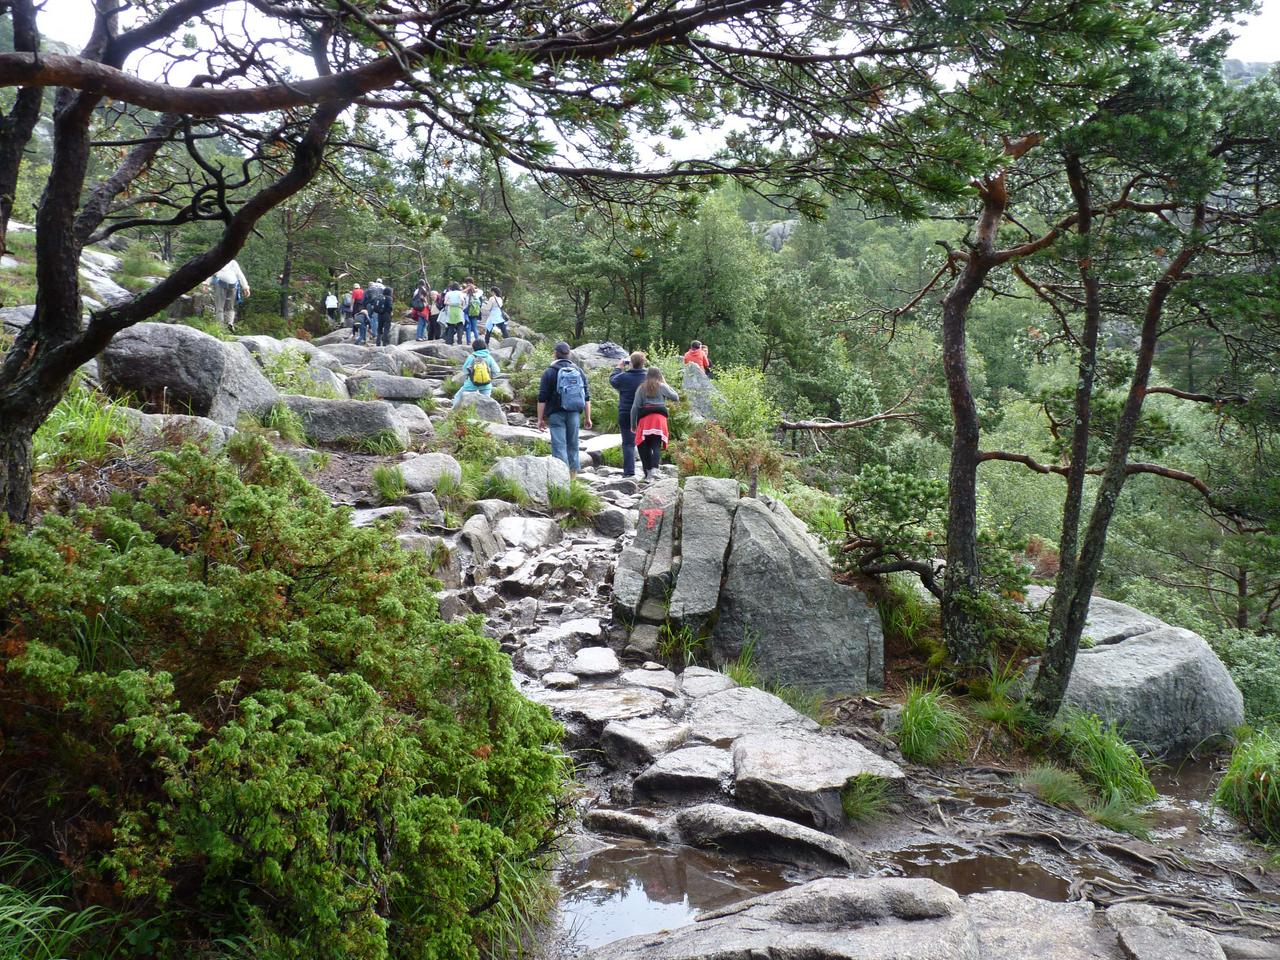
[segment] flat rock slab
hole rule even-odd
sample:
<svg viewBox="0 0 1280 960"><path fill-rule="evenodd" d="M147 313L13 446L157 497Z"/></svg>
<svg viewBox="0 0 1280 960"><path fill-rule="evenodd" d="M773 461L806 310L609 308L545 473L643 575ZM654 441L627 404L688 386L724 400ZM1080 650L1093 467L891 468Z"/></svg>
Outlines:
<svg viewBox="0 0 1280 960"><path fill-rule="evenodd" d="M656 715L628 721L612 721L605 725L601 737L600 747L607 764L615 769L620 768L648 766L662 756L682 746L688 739L691 729L687 724Z"/></svg>
<svg viewBox="0 0 1280 960"><path fill-rule="evenodd" d="M508 546L531 552L535 552L560 541L563 537L563 528L552 519L517 515L505 517L499 520L496 526L497 533Z"/></svg>
<svg viewBox="0 0 1280 960"><path fill-rule="evenodd" d="M597 808L586 813L583 818L583 825L588 829L596 832L636 838L653 842L664 842L671 839L669 828L660 821L647 817L622 811Z"/></svg>
<svg viewBox="0 0 1280 960"><path fill-rule="evenodd" d="M388 400L416 400L433 395L439 382L410 377L380 373L369 373L356 377L352 377L347 384L348 390L354 393L370 393L374 398Z"/></svg>
<svg viewBox="0 0 1280 960"><path fill-rule="evenodd" d="M529 698L548 706L558 718L583 721L601 726L613 720L629 720L660 714L667 700L658 692L636 688L585 688L565 691L546 691L532 690L528 692Z"/></svg>
<svg viewBox="0 0 1280 960"><path fill-rule="evenodd" d="M567 667L567 671L581 677L606 677L616 675L621 669L616 653L609 647L583 647L574 657Z"/></svg>
<svg viewBox="0 0 1280 960"><path fill-rule="evenodd" d="M724 674L707 668L692 666L684 669L679 678L680 694L694 700L737 687L736 682Z"/></svg>
<svg viewBox="0 0 1280 960"><path fill-rule="evenodd" d="M678 682L675 674L666 669L656 670L637 669L628 671L621 676L620 681L623 685L636 686L656 690L670 697L678 696Z"/></svg>
<svg viewBox="0 0 1280 960"><path fill-rule="evenodd" d="M1106 910L1105 918L1108 926L1115 931L1124 956L1130 960L1227 960L1223 948L1211 934L1190 927L1153 906L1133 903L1116 905Z"/></svg>
<svg viewBox="0 0 1280 960"><path fill-rule="evenodd" d="M566 672L552 671L543 675L541 679L543 684L548 688L553 690L572 689L578 687L580 681L579 677L571 673Z"/></svg>
<svg viewBox="0 0 1280 960"><path fill-rule="evenodd" d="M980 960L974 934L959 896L953 891L930 880L891 878L875 879L825 878L700 915L696 922L686 927L636 936L608 944L588 954L590 960L882 960ZM1023 960L1010 954L1000 960Z"/></svg>
<svg viewBox="0 0 1280 960"><path fill-rule="evenodd" d="M844 825L841 792L849 778L865 774L891 779L903 779L903 771L895 764L878 756L852 739L839 736L827 736L801 731L780 731L751 734L741 737L733 743L734 793L740 803L754 810L785 817L821 829L831 829Z"/></svg>
<svg viewBox="0 0 1280 960"><path fill-rule="evenodd" d="M1057 903L1034 898L1021 893L999 891L969 896L965 900L979 943L979 956L984 960L1087 960L1120 960L1115 938L1102 922L1097 910L1088 902Z"/></svg>
<svg viewBox="0 0 1280 960"><path fill-rule="evenodd" d="M286 406L301 418L307 439L312 443L356 446L362 441L393 435L402 448L409 444L409 432L403 420L395 414L395 408L387 401L331 400L295 395L285 395L281 399Z"/></svg>
<svg viewBox="0 0 1280 960"><path fill-rule="evenodd" d="M696 746L681 749L665 754L643 771L633 783L637 794L657 799L680 799L693 795L719 792L732 776L732 759L729 751L714 747Z"/></svg>
<svg viewBox="0 0 1280 960"><path fill-rule="evenodd" d="M548 505L549 487L569 488L570 484L569 468L561 461L549 456L541 457L523 455L516 457L499 457L495 462L492 472L494 476L511 480L521 487L533 503L543 506Z"/></svg>
<svg viewBox="0 0 1280 960"><path fill-rule="evenodd" d="M807 731L816 731L820 726L811 719L801 714L778 697L754 687L737 687L694 700L688 718L693 730L694 738L712 743L727 742L752 733L785 729Z"/></svg>
<svg viewBox="0 0 1280 960"><path fill-rule="evenodd" d="M679 811L674 819L681 838L687 845L710 848L740 855L818 869L860 869L867 865L861 853L844 841L785 819L740 810L718 804L702 804Z"/></svg>
<svg viewBox="0 0 1280 960"><path fill-rule="evenodd" d="M353 527L366 527L371 526L381 521L390 521L396 527L408 522L411 513L406 506L388 506L384 507L352 510L351 521Z"/></svg>

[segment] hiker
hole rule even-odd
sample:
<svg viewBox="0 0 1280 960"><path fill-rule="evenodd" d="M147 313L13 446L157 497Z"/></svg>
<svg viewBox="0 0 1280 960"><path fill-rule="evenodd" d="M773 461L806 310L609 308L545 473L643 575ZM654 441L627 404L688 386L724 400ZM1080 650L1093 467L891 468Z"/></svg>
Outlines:
<svg viewBox="0 0 1280 960"><path fill-rule="evenodd" d="M411 317L416 323L415 341L420 342L424 341L430 314L430 306L429 302L430 292L424 279L416 286L411 299Z"/></svg>
<svg viewBox="0 0 1280 960"><path fill-rule="evenodd" d="M657 478L663 450L667 447L669 439L667 401L675 402L679 400L678 394L667 385L661 369L655 366L649 368L644 381L636 391L632 404L630 424L644 471L644 480L651 480Z"/></svg>
<svg viewBox="0 0 1280 960"><path fill-rule="evenodd" d="M374 282L367 285L365 289L366 297L370 297L379 298L384 288L384 283L382 278L377 278Z"/></svg>
<svg viewBox="0 0 1280 960"><path fill-rule="evenodd" d="M442 325L439 318L442 308L442 295L439 291L431 290L428 299L429 320L428 325L428 340L439 340L443 337Z"/></svg>
<svg viewBox="0 0 1280 960"><path fill-rule="evenodd" d="M352 301L352 311L353 325L352 330L353 336L358 336L360 329L359 313L366 307L364 302L366 294L364 290L359 283L355 283L350 294Z"/></svg>
<svg viewBox="0 0 1280 960"><path fill-rule="evenodd" d="M456 410L465 393L479 393L487 397L492 394L493 382L501 370L489 353L487 341L482 337L477 337L472 344L473 352L462 365L461 372L463 378L461 387L454 395L452 406Z"/></svg>
<svg viewBox="0 0 1280 960"><path fill-rule="evenodd" d="M443 296L443 309L445 320L445 342L451 345L456 342L461 344L465 318L464 311L464 297L458 282L451 282Z"/></svg>
<svg viewBox="0 0 1280 960"><path fill-rule="evenodd" d="M325 299L325 307L327 320L331 327L337 327L339 320L339 316L338 312L339 304L336 293L331 289L327 293Z"/></svg>
<svg viewBox="0 0 1280 960"><path fill-rule="evenodd" d="M710 377L710 367L709 354L706 346L697 340L693 340L690 348L683 357L683 361L686 365L691 363L700 367Z"/></svg>
<svg viewBox="0 0 1280 960"><path fill-rule="evenodd" d="M504 302L499 288L492 287L488 298L484 302L482 309L482 315L486 337L492 341L496 330L500 329L502 338L509 337L506 318L502 308Z"/></svg>
<svg viewBox="0 0 1280 960"><path fill-rule="evenodd" d="M631 413L636 391L645 382L647 375L646 366L648 357L642 352L637 351L631 354L629 360L619 360L618 369L610 376L610 384L618 393L618 423L622 440L623 476L633 478L636 474L636 453L635 436Z"/></svg>
<svg viewBox="0 0 1280 960"><path fill-rule="evenodd" d="M250 296L250 286L241 268L236 260L232 259L212 276L208 282L213 296L215 319L222 324L230 331L234 331L237 304Z"/></svg>
<svg viewBox="0 0 1280 960"><path fill-rule="evenodd" d="M362 345L366 343L369 333L374 330L374 321L371 317L368 304L363 300L355 315L355 331L357 335L356 343Z"/></svg>
<svg viewBox="0 0 1280 960"><path fill-rule="evenodd" d="M554 346L554 361L542 375L539 388L537 412L537 426L539 430L549 429L553 456L567 464L572 480L579 470L579 454L578 437L580 421L588 429L592 429L591 406L586 373L569 359L571 350L568 343L561 341Z"/></svg>
<svg viewBox="0 0 1280 960"><path fill-rule="evenodd" d="M465 317L464 334L468 344L479 335L478 326L482 308L482 293L475 283L473 278L467 277L464 281L464 305Z"/></svg>
<svg viewBox="0 0 1280 960"><path fill-rule="evenodd" d="M344 328L352 323L354 315L354 300L351 292L349 291L343 294L340 306L340 325Z"/></svg>
<svg viewBox="0 0 1280 960"><path fill-rule="evenodd" d="M393 307L393 292L391 287L383 285L376 304L377 316L377 346L389 346L391 331Z"/></svg>

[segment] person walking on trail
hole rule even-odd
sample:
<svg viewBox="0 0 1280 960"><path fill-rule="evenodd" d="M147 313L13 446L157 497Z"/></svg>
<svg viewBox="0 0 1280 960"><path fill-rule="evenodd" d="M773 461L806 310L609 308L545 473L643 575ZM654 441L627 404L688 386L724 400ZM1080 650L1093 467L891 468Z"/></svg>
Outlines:
<svg viewBox="0 0 1280 960"><path fill-rule="evenodd" d="M430 294L426 281L422 280L416 287L411 298L411 315L416 324L415 341L420 342L424 341L430 314L430 306L429 302Z"/></svg>
<svg viewBox="0 0 1280 960"><path fill-rule="evenodd" d="M556 344L554 350L555 360L542 375L539 388L537 412L537 426L539 430L549 429L553 456L568 465L571 479L575 478L579 469L579 445L578 438L580 424L592 429L591 402L585 371L570 360L571 349L568 343L561 341Z"/></svg>
<svg viewBox="0 0 1280 960"><path fill-rule="evenodd" d="M384 289L384 283L382 278L377 278L374 282L366 285L366 296L369 297L379 298Z"/></svg>
<svg viewBox="0 0 1280 960"><path fill-rule="evenodd" d="M482 307L482 316L485 334L488 339L492 340L496 331L500 329L502 338L508 337L507 323L503 308L504 302L499 288L493 287L488 298L486 298Z"/></svg>
<svg viewBox="0 0 1280 960"><path fill-rule="evenodd" d="M667 385L661 369L655 366L649 368L645 380L636 391L632 404L630 425L634 433L634 442L638 449L646 480L656 479L661 464L662 450L667 447L669 439L667 402L677 402L680 398L674 389Z"/></svg>
<svg viewBox="0 0 1280 960"><path fill-rule="evenodd" d="M499 366L489 353L487 341L482 337L477 337L472 344L473 351L461 367L462 385L453 398L452 406L455 410L461 403L463 396L468 393L479 393L485 396L491 396L494 381L500 372Z"/></svg>
<svg viewBox="0 0 1280 960"><path fill-rule="evenodd" d="M361 325L359 314L366 309L365 301L366 293L360 284L356 283L353 287L350 294L352 301L352 313L353 325L352 330L353 336L359 336Z"/></svg>
<svg viewBox="0 0 1280 960"><path fill-rule="evenodd" d="M445 320L445 342L451 345L462 342L463 328L465 320L464 303L464 296L457 281L449 284L444 296L443 301Z"/></svg>
<svg viewBox="0 0 1280 960"><path fill-rule="evenodd" d="M390 346L390 342L393 310L393 289L388 286L383 286L377 305L377 346Z"/></svg>
<svg viewBox="0 0 1280 960"><path fill-rule="evenodd" d="M697 340L693 340L690 348L683 357L683 361L686 365L691 363L700 367L704 372L710 375L710 367L709 354L706 346Z"/></svg>
<svg viewBox="0 0 1280 960"><path fill-rule="evenodd" d="M352 325L355 307L352 293L349 291L343 294L340 306L340 325L344 328L349 325Z"/></svg>
<svg viewBox="0 0 1280 960"><path fill-rule="evenodd" d="M469 345L479 334L478 327L481 314L483 297L473 278L467 277L464 282L464 305L465 319L464 334Z"/></svg>
<svg viewBox="0 0 1280 960"><path fill-rule="evenodd" d="M427 335L429 340L437 340L442 338L443 333L440 319L443 297L439 291L430 290L428 300L428 307L429 317Z"/></svg>
<svg viewBox="0 0 1280 960"><path fill-rule="evenodd" d="M325 299L325 307L327 320L331 327L337 327L339 320L339 302L336 294L331 288L327 293Z"/></svg>
<svg viewBox="0 0 1280 960"><path fill-rule="evenodd" d="M618 423L622 440L623 476L633 478L636 474L636 452L635 435L631 414L636 392L645 381L647 376L647 356L642 352L637 351L631 354L629 360L619 360L618 369L610 376L610 384L618 393Z"/></svg>
<svg viewBox="0 0 1280 960"><path fill-rule="evenodd" d="M237 305L251 294L249 283L237 261L232 259L210 278L209 283L214 303L215 319L230 331L234 331Z"/></svg>
<svg viewBox="0 0 1280 960"><path fill-rule="evenodd" d="M375 321L371 316L368 303L363 301L355 316L355 331L357 335L356 343L362 345L366 343L369 333L375 331Z"/></svg>

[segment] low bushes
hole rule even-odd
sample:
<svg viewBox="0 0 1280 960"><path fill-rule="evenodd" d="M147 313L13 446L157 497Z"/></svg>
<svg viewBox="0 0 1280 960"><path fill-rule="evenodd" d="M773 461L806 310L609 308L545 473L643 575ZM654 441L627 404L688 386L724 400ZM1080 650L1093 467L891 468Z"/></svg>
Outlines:
<svg viewBox="0 0 1280 960"><path fill-rule="evenodd" d="M351 528L347 517L259 438L245 438L230 457L211 458L192 447L160 456L160 470L131 502L47 518L29 532L0 521L0 726L6 738L0 760L0 817L27 848L68 865L77 897L152 923L151 957L198 956L219 941L237 941L258 958L477 958L484 943L510 936L529 908L542 904L538 877L563 809L559 792L565 772L557 724L513 690L508 662L474 622L441 622L425 557L397 548L388 530Z"/></svg>
<svg viewBox="0 0 1280 960"><path fill-rule="evenodd" d="M1215 800L1241 820L1250 830L1269 843L1280 842L1280 736L1276 729L1270 728L1254 733L1236 746L1225 774L1215 794Z"/></svg>

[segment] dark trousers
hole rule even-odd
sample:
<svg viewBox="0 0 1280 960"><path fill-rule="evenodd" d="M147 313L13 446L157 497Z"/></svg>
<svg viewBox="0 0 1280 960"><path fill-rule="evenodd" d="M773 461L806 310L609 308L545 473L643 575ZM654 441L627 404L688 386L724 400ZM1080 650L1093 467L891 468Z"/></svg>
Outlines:
<svg viewBox="0 0 1280 960"><path fill-rule="evenodd" d="M662 452L662 437L657 435L649 435L639 446L639 456L646 475L649 471L656 470L661 466Z"/></svg>
<svg viewBox="0 0 1280 960"><path fill-rule="evenodd" d="M451 345L457 342L460 346L462 343L462 336L464 324L446 324L445 331L445 342Z"/></svg>
<svg viewBox="0 0 1280 960"><path fill-rule="evenodd" d="M378 318L377 335L377 345L382 346L390 345L391 319L391 313L380 314Z"/></svg>
<svg viewBox="0 0 1280 960"><path fill-rule="evenodd" d="M442 336L441 324L437 314L431 316L428 322L428 339L433 340L440 339Z"/></svg>
<svg viewBox="0 0 1280 960"><path fill-rule="evenodd" d="M630 425L630 410L623 411L620 407L618 411L618 423L620 430L622 442L621 446L624 476L635 476L636 457L635 434Z"/></svg>

